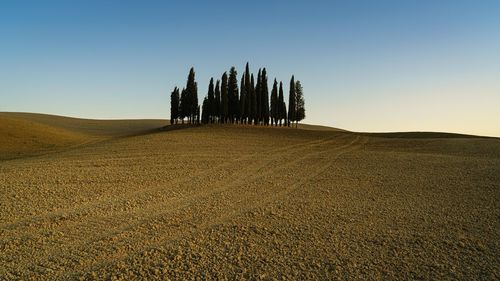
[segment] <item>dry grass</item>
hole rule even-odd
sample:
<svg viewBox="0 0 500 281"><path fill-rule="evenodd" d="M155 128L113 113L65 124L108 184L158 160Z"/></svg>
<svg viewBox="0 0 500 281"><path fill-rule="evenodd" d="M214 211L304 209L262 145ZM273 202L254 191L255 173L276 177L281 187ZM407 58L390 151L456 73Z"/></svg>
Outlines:
<svg viewBox="0 0 500 281"><path fill-rule="evenodd" d="M40 156L0 161L0 276L6 279L99 279L119 277L123 279L191 279L195 278L266 279L463 279L499 279L499 220L500 140L463 137L453 138L402 136L397 138L380 135L364 135L348 132L224 126L203 126L124 137L115 137Z"/></svg>

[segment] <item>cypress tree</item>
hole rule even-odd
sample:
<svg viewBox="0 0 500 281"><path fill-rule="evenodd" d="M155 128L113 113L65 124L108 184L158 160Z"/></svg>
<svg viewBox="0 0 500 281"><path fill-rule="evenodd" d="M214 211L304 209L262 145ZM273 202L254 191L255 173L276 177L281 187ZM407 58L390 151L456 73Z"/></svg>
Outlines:
<svg viewBox="0 0 500 281"><path fill-rule="evenodd" d="M179 118L179 95L179 91L177 87L175 87L173 91L171 93L171 97L170 120L170 124L174 124L174 122L177 123L177 119Z"/></svg>
<svg viewBox="0 0 500 281"><path fill-rule="evenodd" d="M245 105L246 109L245 110L247 120L247 124L252 122L253 115L252 108L252 94L253 90L250 79L249 63L247 62L245 70L245 90L246 98Z"/></svg>
<svg viewBox="0 0 500 281"><path fill-rule="evenodd" d="M303 88L300 82L300 81L297 80L295 84L296 98L295 97L296 103L296 114L295 118L296 122L296 128L297 126L299 121L303 120L305 117L305 105L303 93Z"/></svg>
<svg viewBox="0 0 500 281"><path fill-rule="evenodd" d="M189 102L187 93L184 87L181 92L181 98L180 113L180 117L182 121L182 124L184 124L184 120L189 114Z"/></svg>
<svg viewBox="0 0 500 281"><path fill-rule="evenodd" d="M259 69L257 77L256 85L255 89L256 103L256 123L259 124L262 119L262 112L261 89L261 69Z"/></svg>
<svg viewBox="0 0 500 281"><path fill-rule="evenodd" d="M192 94L191 93L192 97L191 99L192 101L192 108L193 108L195 112L195 116L197 119L197 124L199 124L200 114L200 104L199 106L198 101L197 88L198 90L197 82L195 82Z"/></svg>
<svg viewBox="0 0 500 281"><path fill-rule="evenodd" d="M251 83L250 87L251 93L251 117L254 123L254 125L257 125L258 123L257 110L257 103L255 85L254 76L255 75L251 74Z"/></svg>
<svg viewBox="0 0 500 281"><path fill-rule="evenodd" d="M286 105L284 101L283 87L283 83L280 81L279 89L278 104L279 113L278 115L279 123L280 127L282 124L282 120L284 120L284 124L286 127L287 119L287 114Z"/></svg>
<svg viewBox="0 0 500 281"><path fill-rule="evenodd" d="M181 117L181 96L179 90L179 88L177 88L178 104L177 111L177 115L176 124L178 124L179 120Z"/></svg>
<svg viewBox="0 0 500 281"><path fill-rule="evenodd" d="M215 96L214 89L213 78L210 79L210 80L207 97L207 106L204 110L202 107L203 111L203 113L204 115L206 110L208 112L206 112L209 122L212 123L213 123L215 119Z"/></svg>
<svg viewBox="0 0 500 281"><path fill-rule="evenodd" d="M198 104L196 111L196 124L200 124L200 107Z"/></svg>
<svg viewBox="0 0 500 281"><path fill-rule="evenodd" d="M277 126L279 114L278 115L279 110L278 110L280 106L278 102L278 86L277 81L278 80L274 79L273 87L271 93L271 110L270 114L271 118L271 125L273 125Z"/></svg>
<svg viewBox="0 0 500 281"><path fill-rule="evenodd" d="M209 117L208 116L208 110L207 110L209 106L208 105L208 99L206 96L203 100L203 103L201 105L201 123L203 124L207 124L208 122Z"/></svg>
<svg viewBox="0 0 500 281"><path fill-rule="evenodd" d="M290 123L295 121L296 119L296 99L295 84L294 77L293 74L290 82L289 99L288 119L288 126L290 126Z"/></svg>
<svg viewBox="0 0 500 281"><path fill-rule="evenodd" d="M221 99L220 84L220 80L218 80L216 81L215 92L214 113L215 119L216 117L217 122L221 123Z"/></svg>
<svg viewBox="0 0 500 281"><path fill-rule="evenodd" d="M246 98L247 94L246 91L245 78L245 74L242 74L242 77L240 82L241 84L240 89L241 89L239 101L239 109L240 117L239 119L240 123L244 124L247 116L246 107Z"/></svg>
<svg viewBox="0 0 500 281"><path fill-rule="evenodd" d="M261 100L262 104L261 107L262 113L262 117L264 125L269 125L269 98L268 85L266 69L264 67L261 76Z"/></svg>
<svg viewBox="0 0 500 281"><path fill-rule="evenodd" d="M238 101L239 95L238 91L237 72L234 66L230 69L229 75L228 86L229 109L229 115L231 124L232 123L238 118L239 114L239 103Z"/></svg>
<svg viewBox="0 0 500 281"><path fill-rule="evenodd" d="M197 85L195 81L195 74L193 66L190 70L188 77L186 86L186 90L188 106L188 116L191 122L195 123L194 122L198 107Z"/></svg>
<svg viewBox="0 0 500 281"><path fill-rule="evenodd" d="M229 107L228 92L228 81L227 74L226 72L222 75L221 90L221 117L222 123L226 123L228 120Z"/></svg>

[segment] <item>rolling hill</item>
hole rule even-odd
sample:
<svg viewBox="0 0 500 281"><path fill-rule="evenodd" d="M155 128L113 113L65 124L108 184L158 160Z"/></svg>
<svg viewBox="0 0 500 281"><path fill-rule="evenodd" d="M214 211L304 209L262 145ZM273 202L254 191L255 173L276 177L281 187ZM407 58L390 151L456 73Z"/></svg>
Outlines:
<svg viewBox="0 0 500 281"><path fill-rule="evenodd" d="M0 112L0 134L2 137L0 140L0 159L8 159L34 155L57 151L61 149L65 149L84 144L105 140L111 138L146 133L166 125L167 121L163 120L97 120L73 118L53 115L30 113Z"/></svg>

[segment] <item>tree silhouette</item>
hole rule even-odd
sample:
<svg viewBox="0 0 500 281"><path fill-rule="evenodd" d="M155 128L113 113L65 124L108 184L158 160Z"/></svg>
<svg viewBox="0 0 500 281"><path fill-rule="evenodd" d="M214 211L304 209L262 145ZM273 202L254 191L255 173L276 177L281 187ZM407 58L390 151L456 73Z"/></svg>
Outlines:
<svg viewBox="0 0 500 281"><path fill-rule="evenodd" d="M180 117L182 121L183 125L184 124L184 120L189 114L189 103L187 93L184 87L181 92L181 98L180 113Z"/></svg>
<svg viewBox="0 0 500 281"><path fill-rule="evenodd" d="M262 108L261 89L261 70L260 68L258 72L257 79L255 88L256 102L256 120L257 120L256 124L260 124L260 123L262 120Z"/></svg>
<svg viewBox="0 0 500 281"><path fill-rule="evenodd" d="M268 84L266 68L263 68L261 76L261 92L262 112L263 124L267 126L268 124L269 126L269 99Z"/></svg>
<svg viewBox="0 0 500 281"><path fill-rule="evenodd" d="M198 104L196 111L196 124L200 124L200 107Z"/></svg>
<svg viewBox="0 0 500 281"><path fill-rule="evenodd" d="M215 101L213 107L214 105L214 115L216 119L216 122L221 122L221 99L220 84L220 80L218 80L216 81L215 92Z"/></svg>
<svg viewBox="0 0 500 281"><path fill-rule="evenodd" d="M283 119L284 123L283 125L286 126L287 122L287 114L286 105L284 101L283 86L283 84L280 80L279 91L278 102L279 106L278 107L279 111L278 115L279 121L279 125L282 126L282 121Z"/></svg>
<svg viewBox="0 0 500 281"><path fill-rule="evenodd" d="M194 122L197 115L198 103L197 88L197 84L195 81L195 74L193 66L190 70L188 77L186 86L186 90L188 106L187 105L188 113L188 117L190 122Z"/></svg>
<svg viewBox="0 0 500 281"><path fill-rule="evenodd" d="M210 106L208 97L205 97L202 104L202 115L201 120L202 124L208 124L210 120L210 114L209 110Z"/></svg>
<svg viewBox="0 0 500 281"><path fill-rule="evenodd" d="M249 63L247 62L245 69L244 77L245 93L245 115L244 119L245 119L244 123L251 123L252 115L252 95L253 89L251 89L250 73L249 68ZM243 91L243 88L240 90Z"/></svg>
<svg viewBox="0 0 500 281"><path fill-rule="evenodd" d="M241 80L240 83L240 89L239 108L239 122L242 124L244 124L247 116L246 103L247 95L246 91L245 78L245 74L242 74Z"/></svg>
<svg viewBox="0 0 500 281"><path fill-rule="evenodd" d="M234 123L237 118L238 120L239 114L239 93L238 89L237 72L234 66L230 69L229 75L228 86L229 107L229 111L230 123Z"/></svg>
<svg viewBox="0 0 500 281"><path fill-rule="evenodd" d="M202 108L202 112L204 115L207 110L206 115L207 113L208 122L213 123L215 119L215 97L213 79L211 77L208 89L207 98L207 103L206 108Z"/></svg>
<svg viewBox="0 0 500 281"><path fill-rule="evenodd" d="M194 90L192 94L191 101L192 99L192 107L194 110L195 115L194 113L193 119L197 118L196 119L198 125L200 122L200 106L198 103L197 88L198 90L197 83L196 81L194 84Z"/></svg>
<svg viewBox="0 0 500 281"><path fill-rule="evenodd" d="M251 74L251 83L250 87L251 95L251 117L255 126L258 122L257 115L257 103L255 85L254 76L255 75Z"/></svg>
<svg viewBox="0 0 500 281"><path fill-rule="evenodd" d="M170 124L178 123L177 122L178 117L179 119L179 105L180 99L179 94L179 90L176 86L173 91L171 93L171 97L170 120Z"/></svg>
<svg viewBox="0 0 500 281"><path fill-rule="evenodd" d="M290 82L289 99L288 119L288 126L290 126L290 123L295 121L296 115L296 100L295 93L296 95L295 88L295 84L294 77L293 74Z"/></svg>
<svg viewBox="0 0 500 281"><path fill-rule="evenodd" d="M226 123L228 121L229 115L229 110L228 89L228 81L227 74L226 72L222 75L221 90L221 119L222 123Z"/></svg>
<svg viewBox="0 0 500 281"><path fill-rule="evenodd" d="M299 122L305 118L305 105L303 93L303 88L300 82L300 81L297 80L295 84L296 98L295 96L296 104L296 116L295 114L296 128L298 123Z"/></svg>
<svg viewBox="0 0 500 281"><path fill-rule="evenodd" d="M277 126L279 115L279 109L278 96L277 81L278 80L274 79L273 87L271 93L271 102L270 100L271 106L270 111L271 121L271 125L273 125Z"/></svg>

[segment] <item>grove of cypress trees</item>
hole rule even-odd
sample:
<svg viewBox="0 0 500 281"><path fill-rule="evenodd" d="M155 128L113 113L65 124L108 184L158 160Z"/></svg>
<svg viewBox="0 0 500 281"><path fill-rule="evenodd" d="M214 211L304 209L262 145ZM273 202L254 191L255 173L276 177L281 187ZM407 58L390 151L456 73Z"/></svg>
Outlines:
<svg viewBox="0 0 500 281"><path fill-rule="evenodd" d="M267 77L266 68L263 68L261 76L261 100L262 104L261 107L262 113L262 117L264 125L269 125L269 99L268 84Z"/></svg>
<svg viewBox="0 0 500 281"><path fill-rule="evenodd" d="M278 97L278 90L277 81L278 80L274 79L273 87L271 93L271 102L270 100L271 106L270 111L271 121L271 125L276 125L277 127L279 114L278 115L279 110Z"/></svg>
<svg viewBox="0 0 500 281"><path fill-rule="evenodd" d="M210 79L207 96L204 98L202 106L198 105L197 85L194 68L190 69L186 85L181 92L176 86L170 96L170 124L176 124L180 118L183 124L186 117L189 123L225 123L258 124L279 126L290 126L295 122L296 128L299 122L305 118L305 111L303 89L300 81L295 81L293 74L290 81L290 86L288 110L284 100L283 83L279 82L279 90L277 79L274 80L270 98L269 94L266 68L259 69L256 82L254 76L249 69L248 61L241 77L240 85L238 85L237 72L233 65L228 73L224 72L221 80L217 80L215 88L213 78Z"/></svg>
<svg viewBox="0 0 500 281"><path fill-rule="evenodd" d="M170 120L170 124L174 124L174 121L176 124L179 117L179 102L180 104L179 90L176 86L173 91L172 90L170 99L171 97Z"/></svg>
<svg viewBox="0 0 500 281"><path fill-rule="evenodd" d="M221 99L220 84L220 80L218 80L216 81L215 92L215 100L213 106L214 110L213 108L214 115L216 119L217 122L221 122L220 119L221 121L220 115L221 117Z"/></svg>
<svg viewBox="0 0 500 281"><path fill-rule="evenodd" d="M228 86L229 109L229 115L231 124L232 123L238 118L239 114L239 101L238 103L239 96L238 89L237 72L234 66L230 69L229 75Z"/></svg>
<svg viewBox="0 0 500 281"><path fill-rule="evenodd" d="M215 96L214 89L213 78L210 79L210 80L207 97L207 107L203 109L203 107L202 106L203 114L205 114L205 110L206 111L208 119L210 123L213 123L215 119Z"/></svg>
<svg viewBox="0 0 500 281"><path fill-rule="evenodd" d="M290 126L290 123L295 121L296 119L296 97L295 84L294 77L293 74L290 82L289 99L288 119L288 126Z"/></svg>
<svg viewBox="0 0 500 281"><path fill-rule="evenodd" d="M226 123L229 117L229 110L228 89L228 79L226 71L222 76L221 89L221 119L222 123Z"/></svg>
<svg viewBox="0 0 500 281"><path fill-rule="evenodd" d="M279 89L278 104L278 108L279 112L278 113L279 125L282 126L282 120L284 120L284 124L286 127L287 119L287 114L286 105L284 101L283 87L283 83L280 81Z"/></svg>

